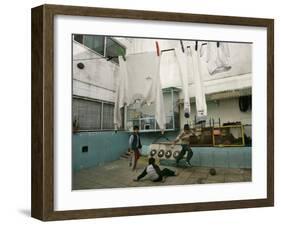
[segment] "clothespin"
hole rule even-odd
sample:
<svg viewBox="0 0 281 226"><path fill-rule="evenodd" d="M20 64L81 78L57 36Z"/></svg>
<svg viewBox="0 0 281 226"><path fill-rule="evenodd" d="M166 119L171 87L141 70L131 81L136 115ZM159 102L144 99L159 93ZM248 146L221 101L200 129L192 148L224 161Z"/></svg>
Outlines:
<svg viewBox="0 0 281 226"><path fill-rule="evenodd" d="M181 39L180 41L181 47L183 54L185 52L184 49L183 41Z"/></svg>
<svg viewBox="0 0 281 226"><path fill-rule="evenodd" d="M155 44L156 44L156 48L157 56L160 56L160 50L158 41L156 41Z"/></svg>
<svg viewBox="0 0 281 226"><path fill-rule="evenodd" d="M219 48L220 44L221 43L217 42L217 48Z"/></svg>
<svg viewBox="0 0 281 226"><path fill-rule="evenodd" d="M198 41L195 41L195 51L199 50L198 49Z"/></svg>

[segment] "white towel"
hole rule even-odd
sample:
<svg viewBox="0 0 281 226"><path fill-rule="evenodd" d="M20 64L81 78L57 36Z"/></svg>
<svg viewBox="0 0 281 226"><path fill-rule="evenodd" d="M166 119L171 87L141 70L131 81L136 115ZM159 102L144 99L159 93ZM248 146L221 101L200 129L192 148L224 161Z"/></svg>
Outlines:
<svg viewBox="0 0 281 226"><path fill-rule="evenodd" d="M156 52L146 52L148 53L143 53L127 55L125 63L121 56L119 59L119 78L117 90L116 95L114 117L114 122L119 128L121 124L121 115L120 110L125 104L128 105L133 104L137 102L141 104L141 105L155 103L155 118L157 122L160 129L164 131L166 122L165 115L162 90L160 80L160 76L159 72L160 66L160 57L157 56Z"/></svg>
<svg viewBox="0 0 281 226"><path fill-rule="evenodd" d="M190 73L191 68L189 65L189 67L187 66L188 62L188 57L186 51L184 54L181 49L176 48L175 51L179 69L180 73L181 81L182 85L182 89L184 97L184 114L186 118L189 118L191 111L190 104L189 91L188 86L189 84L188 75L189 77L191 72ZM187 51L190 52L190 50Z"/></svg>
<svg viewBox="0 0 281 226"><path fill-rule="evenodd" d="M114 109L114 119L115 131L116 129L121 127L122 123L121 109L127 101L126 96L126 87L128 87L127 82L127 76L128 78L127 71L127 67L122 57L120 55L119 57L119 68L117 68L115 72L116 74L116 78L118 79L117 83Z"/></svg>
<svg viewBox="0 0 281 226"><path fill-rule="evenodd" d="M205 89L203 81L202 67L200 53L199 42L198 45L198 50L196 51L194 45L190 46L191 53L188 57L187 61L188 63L188 67L192 68L193 75L194 79L195 91L195 95L197 116L196 120L197 122L204 121L207 119L207 107L205 93Z"/></svg>

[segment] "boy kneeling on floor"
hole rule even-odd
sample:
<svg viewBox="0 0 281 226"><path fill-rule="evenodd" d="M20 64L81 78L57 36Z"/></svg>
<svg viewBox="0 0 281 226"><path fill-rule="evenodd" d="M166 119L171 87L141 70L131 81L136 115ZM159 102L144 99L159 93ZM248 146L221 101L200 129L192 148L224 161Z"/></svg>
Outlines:
<svg viewBox="0 0 281 226"><path fill-rule="evenodd" d="M154 182L160 182L160 181L164 182L166 177L171 176L176 176L177 174L173 171L167 168L164 168L162 171L160 168L155 162L155 159L153 158L149 158L148 161L148 165L144 170L134 181L138 181L142 178L146 176L147 176L148 179Z"/></svg>

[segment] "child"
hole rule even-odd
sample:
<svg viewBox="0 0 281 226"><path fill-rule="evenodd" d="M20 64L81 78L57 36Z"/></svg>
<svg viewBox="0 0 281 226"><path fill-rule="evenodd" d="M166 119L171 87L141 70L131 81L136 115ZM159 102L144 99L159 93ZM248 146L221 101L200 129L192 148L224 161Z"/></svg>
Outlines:
<svg viewBox="0 0 281 226"><path fill-rule="evenodd" d="M149 158L148 163L148 165L144 170L134 181L138 181L142 178L146 176L152 181L155 182L160 182L160 181L164 182L166 177L171 176L176 176L177 174L173 171L167 168L165 168L162 170L160 169L158 165L155 164L155 159L153 158Z"/></svg>
<svg viewBox="0 0 281 226"><path fill-rule="evenodd" d="M141 141L139 133L139 126L134 126L133 129L133 134L130 136L129 141L129 147L131 151L133 156L131 156L130 165L131 166L132 164L132 168L133 172L135 170L137 166L137 162L140 156L140 151L138 150L142 148Z"/></svg>
<svg viewBox="0 0 281 226"><path fill-rule="evenodd" d="M179 141L181 141L182 150L181 151L177 157L176 160L176 164L178 165L180 160L181 160L186 153L187 151L188 153L186 158L186 162L185 165L191 167L191 165L190 161L193 155L192 149L190 148L190 144L189 139L191 135L193 135L195 134L191 132L188 124L186 124L185 123L183 132L180 133L174 141L173 143L175 144Z"/></svg>

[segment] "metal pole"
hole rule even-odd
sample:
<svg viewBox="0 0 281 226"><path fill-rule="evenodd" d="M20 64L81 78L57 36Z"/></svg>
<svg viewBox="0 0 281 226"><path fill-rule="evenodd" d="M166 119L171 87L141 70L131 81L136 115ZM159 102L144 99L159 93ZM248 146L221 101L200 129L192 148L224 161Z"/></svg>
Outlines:
<svg viewBox="0 0 281 226"><path fill-rule="evenodd" d="M105 103L101 102L101 126L100 124L101 131L103 128L103 116L104 108L104 104Z"/></svg>
<svg viewBox="0 0 281 226"><path fill-rule="evenodd" d="M173 125L173 129L175 129L175 123L174 110L174 96L173 89L171 89L171 93L172 103L172 110L173 116L172 114Z"/></svg>

